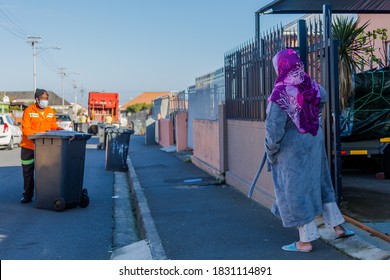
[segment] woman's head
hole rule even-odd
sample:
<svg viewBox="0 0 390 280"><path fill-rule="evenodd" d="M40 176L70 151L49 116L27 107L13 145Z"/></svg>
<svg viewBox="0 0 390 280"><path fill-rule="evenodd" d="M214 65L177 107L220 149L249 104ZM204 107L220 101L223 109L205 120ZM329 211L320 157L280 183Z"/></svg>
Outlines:
<svg viewBox="0 0 390 280"><path fill-rule="evenodd" d="M273 65L276 72L278 76L278 80L287 78L286 76L290 78L293 84L302 82L302 77L305 73L304 72L304 67L302 62L299 56L295 50L291 49L285 49L278 52L273 58Z"/></svg>
<svg viewBox="0 0 390 280"><path fill-rule="evenodd" d="M269 98L269 100L276 103L288 114L299 130L302 133L308 132L315 136L319 127L318 118L320 95L318 84L314 82L304 70L304 67L302 62L296 51L292 49L284 49L276 54L273 59L273 65L278 75L275 81L275 86Z"/></svg>

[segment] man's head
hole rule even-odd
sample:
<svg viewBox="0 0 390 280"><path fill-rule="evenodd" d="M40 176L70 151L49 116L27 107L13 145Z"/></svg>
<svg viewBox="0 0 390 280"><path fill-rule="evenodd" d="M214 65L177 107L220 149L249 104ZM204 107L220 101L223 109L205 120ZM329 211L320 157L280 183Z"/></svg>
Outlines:
<svg viewBox="0 0 390 280"><path fill-rule="evenodd" d="M48 106L48 100L49 96L46 90L42 89L36 89L34 97L35 97L36 103L39 108L43 109Z"/></svg>

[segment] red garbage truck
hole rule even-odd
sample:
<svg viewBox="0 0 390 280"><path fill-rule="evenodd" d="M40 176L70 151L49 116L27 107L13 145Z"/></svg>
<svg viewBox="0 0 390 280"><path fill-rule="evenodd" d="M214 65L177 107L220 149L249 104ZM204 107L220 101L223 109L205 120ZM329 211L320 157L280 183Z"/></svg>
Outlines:
<svg viewBox="0 0 390 280"><path fill-rule="evenodd" d="M92 121L104 123L118 123L119 113L119 93L113 92L89 92L88 105L88 114L91 120Z"/></svg>

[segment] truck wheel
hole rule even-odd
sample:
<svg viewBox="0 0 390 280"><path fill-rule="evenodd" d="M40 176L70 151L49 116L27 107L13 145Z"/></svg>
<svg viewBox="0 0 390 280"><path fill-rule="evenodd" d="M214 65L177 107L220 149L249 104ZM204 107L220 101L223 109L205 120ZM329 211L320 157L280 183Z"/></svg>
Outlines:
<svg viewBox="0 0 390 280"><path fill-rule="evenodd" d="M56 198L53 202L53 206L54 210L58 212L62 212L65 208L65 204L66 204L64 199L61 197Z"/></svg>

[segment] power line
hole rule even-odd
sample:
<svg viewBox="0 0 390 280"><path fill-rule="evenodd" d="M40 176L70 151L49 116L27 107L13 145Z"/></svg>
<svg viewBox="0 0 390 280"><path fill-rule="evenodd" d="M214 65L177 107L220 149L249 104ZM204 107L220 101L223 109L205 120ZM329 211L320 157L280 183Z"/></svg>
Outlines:
<svg viewBox="0 0 390 280"><path fill-rule="evenodd" d="M42 52L40 56L39 57L40 61L49 69L54 72L56 72L59 67L58 67L56 63L52 57L49 52Z"/></svg>
<svg viewBox="0 0 390 280"><path fill-rule="evenodd" d="M43 53L38 57L48 69L54 72L56 72L58 68L57 64L54 60L49 54L44 52L40 52L38 48L36 48L36 44L41 42L42 38L39 36L29 36L22 24L18 23L18 20L14 17L12 15L6 8L4 4L0 2L0 25L7 31L13 35L19 38L25 40L27 37L27 42L31 44L33 48L34 64L34 88L37 86L35 81L36 77L35 68L35 56L39 53ZM43 46L41 49L50 49L50 47Z"/></svg>
<svg viewBox="0 0 390 280"><path fill-rule="evenodd" d="M3 28L12 34L21 39L25 39L27 37L28 33L22 26L22 25L17 22L16 18L11 18L11 14L7 11L4 4L0 2L0 20L1 18L0 24Z"/></svg>

